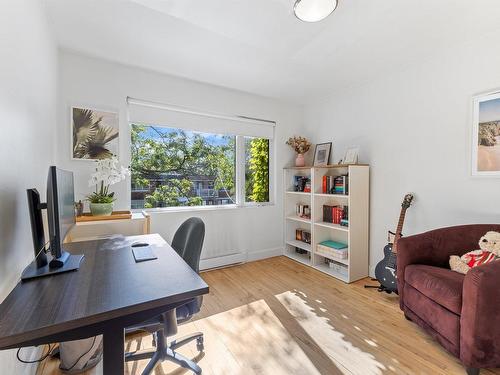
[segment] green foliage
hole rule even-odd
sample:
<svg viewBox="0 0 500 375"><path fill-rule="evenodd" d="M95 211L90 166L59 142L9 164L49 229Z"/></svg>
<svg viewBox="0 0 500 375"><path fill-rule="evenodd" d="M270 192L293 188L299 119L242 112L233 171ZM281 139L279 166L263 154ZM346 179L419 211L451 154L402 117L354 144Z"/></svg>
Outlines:
<svg viewBox="0 0 500 375"><path fill-rule="evenodd" d="M199 197L191 197L183 199L184 197L188 197L191 187L191 181L184 179L181 180L173 179L168 181L166 185L159 186L152 194L146 196L145 208L181 206L196 206L202 204L202 199Z"/></svg>
<svg viewBox="0 0 500 375"><path fill-rule="evenodd" d="M90 203L113 203L115 199L114 196L114 192L107 194L102 194L98 192L93 192L95 193L90 194L87 198Z"/></svg>
<svg viewBox="0 0 500 375"><path fill-rule="evenodd" d="M248 201L259 202L269 202L269 140L261 138L254 138L246 142L246 147L247 151L246 170L246 196Z"/></svg>
<svg viewBox="0 0 500 375"><path fill-rule="evenodd" d="M153 194L146 196L146 207L155 207L159 205L167 206L202 205L202 198L192 196L190 176L211 176L215 180L213 188L226 190L229 196L234 196L235 157L234 153L235 137L225 136L226 144L213 145L208 142L205 137L196 133L189 137L183 130L171 130L159 127L133 124L131 130L131 160L132 182L137 185L147 185L150 178L160 178L166 175L176 176L167 180L165 185L157 187ZM147 132L155 132L155 137L148 136Z"/></svg>
<svg viewBox="0 0 500 375"><path fill-rule="evenodd" d="M91 203L112 203L116 200L114 197L114 192L109 192L109 185L103 185L105 184L101 181L99 190L97 184L96 187L96 191L91 194L87 195L87 200Z"/></svg>

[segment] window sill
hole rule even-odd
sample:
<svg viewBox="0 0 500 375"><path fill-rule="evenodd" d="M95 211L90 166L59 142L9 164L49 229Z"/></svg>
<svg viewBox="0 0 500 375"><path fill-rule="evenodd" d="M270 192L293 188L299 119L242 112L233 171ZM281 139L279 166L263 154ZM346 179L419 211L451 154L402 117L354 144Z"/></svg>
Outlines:
<svg viewBox="0 0 500 375"><path fill-rule="evenodd" d="M197 212L222 210L229 210L242 209L264 207L275 206L275 203L269 202L263 203L249 203L242 205L233 204L213 206L194 206L172 207L153 208L135 209L130 210L133 212L146 212L150 214L176 213L181 212Z"/></svg>

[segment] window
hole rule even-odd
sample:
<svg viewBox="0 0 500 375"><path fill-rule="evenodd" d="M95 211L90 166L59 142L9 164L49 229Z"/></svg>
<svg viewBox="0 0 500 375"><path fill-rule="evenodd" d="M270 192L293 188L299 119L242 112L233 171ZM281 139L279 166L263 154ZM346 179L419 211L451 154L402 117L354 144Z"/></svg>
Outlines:
<svg viewBox="0 0 500 375"><path fill-rule="evenodd" d="M274 127L268 123L263 124L254 124L255 120L233 118L217 115L201 115L190 111L136 104L131 106L129 100L129 113L131 129L131 207L135 209L186 206L238 205L270 202L270 175L271 143ZM211 128L215 132L207 132Z"/></svg>
<svg viewBox="0 0 500 375"><path fill-rule="evenodd" d="M269 202L269 139L259 138L245 137L245 202Z"/></svg>
<svg viewBox="0 0 500 375"><path fill-rule="evenodd" d="M131 201L133 206L139 208L146 208L232 204L236 203L235 184L235 136L202 133L152 125L131 124L131 164L132 176Z"/></svg>

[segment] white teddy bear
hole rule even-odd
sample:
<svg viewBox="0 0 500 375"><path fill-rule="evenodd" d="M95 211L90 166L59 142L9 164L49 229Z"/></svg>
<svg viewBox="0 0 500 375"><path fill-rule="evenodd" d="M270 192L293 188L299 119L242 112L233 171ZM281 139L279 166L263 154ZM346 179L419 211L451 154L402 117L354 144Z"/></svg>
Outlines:
<svg viewBox="0 0 500 375"><path fill-rule="evenodd" d="M480 250L475 250L467 253L460 257L455 255L450 257L449 263L452 270L463 274L466 274L471 268L500 259L500 232L488 231L479 241Z"/></svg>

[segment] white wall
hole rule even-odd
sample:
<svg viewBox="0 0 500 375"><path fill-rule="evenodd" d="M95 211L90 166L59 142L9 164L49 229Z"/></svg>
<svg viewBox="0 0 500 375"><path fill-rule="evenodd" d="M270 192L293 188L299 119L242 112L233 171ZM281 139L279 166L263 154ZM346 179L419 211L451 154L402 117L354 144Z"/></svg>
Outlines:
<svg viewBox="0 0 500 375"><path fill-rule="evenodd" d="M76 199L83 199L90 191L87 181L94 164L88 161L70 161L70 106L81 105L119 111L120 131L120 158L123 165L128 165L130 160L129 125L127 121L126 96L185 106L211 112L241 115L273 120L277 121L276 134L276 181L277 197L275 206L188 212L165 212L152 214L152 231L160 233L165 239L170 240L175 230L185 218L194 215L201 217L206 222L207 232L202 259L212 258L219 254L242 253L243 259L248 253L249 259L267 255L276 254L281 251L283 226L281 189L282 181L282 167L292 159L293 155L284 143L285 138L294 134L296 129L300 127L302 113L299 108L284 105L275 100L143 70L80 55L67 51L60 51L60 90L61 94L58 119L57 164L61 167L75 171ZM127 184L123 182L113 187L117 196L116 209L128 209L130 202Z"/></svg>
<svg viewBox="0 0 500 375"><path fill-rule="evenodd" d="M409 209L404 231L407 235L439 227L465 223L488 222L500 223L500 179L479 179L470 177L470 152L471 98L474 94L500 87L500 51L496 47L500 42L500 33L493 33L469 43L444 50L440 55L422 59L411 66L378 79L368 84L339 92L320 102L307 106L305 118L309 131L313 131L316 141L334 140L334 160L342 159L346 146L357 145L361 146L360 162L371 163L371 186L370 265L372 270L381 257L387 230L395 230L403 194L409 191L417 193L414 206Z"/></svg>
<svg viewBox="0 0 500 375"><path fill-rule="evenodd" d="M39 2L34 0L17 0L0 3L0 127L1 131L0 144L0 240L0 302L4 299L17 282L24 267L28 265L34 255L32 244L26 196L26 188L37 187L45 200L45 190L48 168L54 161L54 137L56 116L56 78L57 56L56 49L51 37ZM2 351L0 355L0 373L10 374L33 373L36 367L17 363L14 351ZM29 358L30 351L23 351L23 356Z"/></svg>

